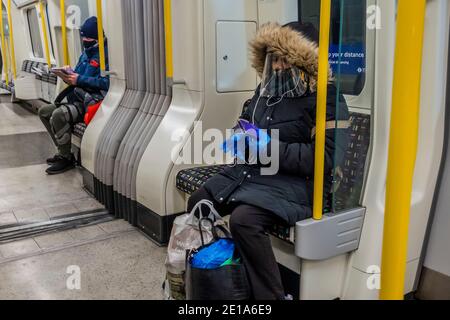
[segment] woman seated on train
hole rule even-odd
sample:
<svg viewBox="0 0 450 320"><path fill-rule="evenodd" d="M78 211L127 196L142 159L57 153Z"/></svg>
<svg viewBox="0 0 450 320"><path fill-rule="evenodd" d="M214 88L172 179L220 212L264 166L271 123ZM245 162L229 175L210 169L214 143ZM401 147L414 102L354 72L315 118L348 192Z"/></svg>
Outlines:
<svg viewBox="0 0 450 320"><path fill-rule="evenodd" d="M212 178L190 198L188 208L190 212L196 203L204 199L212 201L220 214L225 215L231 214L230 228L238 250L246 267L254 300L285 300L286 296L268 232L275 225L293 226L299 221L312 217L313 184L315 149L314 129L316 121L316 115L318 68L318 31L310 24L293 23L283 26L272 22L261 27L251 44L253 65L262 80L241 118L250 122L259 129L279 130L279 172L274 175L262 175L260 166L244 164L227 167L223 172ZM329 76L327 110L327 123L325 159L325 182L326 190L331 190L333 169L336 161L342 160L348 130L335 126L337 122L348 123L349 113L343 96L339 96L339 119L336 112L337 90L332 83L331 70Z"/></svg>

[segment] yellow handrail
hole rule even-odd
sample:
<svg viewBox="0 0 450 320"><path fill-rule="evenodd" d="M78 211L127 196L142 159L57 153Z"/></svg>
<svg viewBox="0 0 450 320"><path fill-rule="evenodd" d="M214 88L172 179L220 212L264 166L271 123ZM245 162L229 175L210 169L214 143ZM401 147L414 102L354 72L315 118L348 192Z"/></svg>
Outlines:
<svg viewBox="0 0 450 320"><path fill-rule="evenodd" d="M168 79L173 79L173 56L172 33L172 19L171 4L171 0L164 0L164 16L165 34L165 38L166 60L166 75Z"/></svg>
<svg viewBox="0 0 450 320"><path fill-rule="evenodd" d="M320 25L319 65L318 75L317 98L316 134L315 155L314 195L313 219L317 220L321 220L323 216L324 175L325 157L326 111L327 111L327 95L329 71L329 41L330 31L331 9L331 0L321 0Z"/></svg>
<svg viewBox="0 0 450 320"><path fill-rule="evenodd" d="M61 18L62 38L63 54L64 64L65 66L70 65L70 59L68 46L67 31L66 13L65 4L65 0L60 0L60 8Z"/></svg>
<svg viewBox="0 0 450 320"><path fill-rule="evenodd" d="M9 34L10 45L11 63L13 75L13 78L16 79L17 75L16 61L15 56L15 48L14 39L13 26L11 9L12 5L11 4L12 0L8 0L7 7L8 18Z"/></svg>
<svg viewBox="0 0 450 320"><path fill-rule="evenodd" d="M45 49L46 61L49 68L51 68L51 60L49 42L48 35L48 31L47 27L45 10L43 0L39 1L40 14L41 22L41 26L43 30L44 43Z"/></svg>
<svg viewBox="0 0 450 320"><path fill-rule="evenodd" d="M9 73L8 62L7 58L8 52L6 45L5 36L4 24L3 17L3 7L0 2L0 25L1 23L0 29L1 37L2 53L3 65L3 69L5 72L5 79L6 85L10 86L9 85Z"/></svg>
<svg viewBox="0 0 450 320"><path fill-rule="evenodd" d="M394 75L393 95L387 179L384 235L381 274L381 286L380 299L387 300L402 300L404 296L404 289L407 255L410 212L414 173L418 141L422 60L426 0L399 0L398 5L397 30Z"/></svg>
<svg viewBox="0 0 450 320"><path fill-rule="evenodd" d="M97 17L98 23L97 21L98 29L98 39L99 45L100 63L101 71L105 72L106 70L105 46L103 28L103 15L102 0L98 0L96 1L97 7Z"/></svg>

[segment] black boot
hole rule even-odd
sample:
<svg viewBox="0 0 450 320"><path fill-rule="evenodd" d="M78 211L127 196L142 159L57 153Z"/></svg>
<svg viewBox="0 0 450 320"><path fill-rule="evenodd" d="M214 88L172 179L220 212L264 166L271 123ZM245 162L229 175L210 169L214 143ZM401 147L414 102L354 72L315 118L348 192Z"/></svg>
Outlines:
<svg viewBox="0 0 450 320"><path fill-rule="evenodd" d="M72 155L68 158L62 157L52 164L51 167L46 170L47 175L54 175L63 173L75 168L75 160L73 155Z"/></svg>
<svg viewBox="0 0 450 320"><path fill-rule="evenodd" d="M52 165L54 164L63 158L61 155L58 154L53 157L46 160L46 161L48 165Z"/></svg>

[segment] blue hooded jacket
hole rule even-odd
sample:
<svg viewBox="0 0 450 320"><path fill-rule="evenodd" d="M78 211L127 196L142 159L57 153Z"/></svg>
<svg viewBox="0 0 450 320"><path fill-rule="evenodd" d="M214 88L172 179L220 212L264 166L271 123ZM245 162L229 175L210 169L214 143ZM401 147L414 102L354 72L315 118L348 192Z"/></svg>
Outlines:
<svg viewBox="0 0 450 320"><path fill-rule="evenodd" d="M77 86L83 88L89 89L97 91L108 91L110 83L109 76L103 77L101 76L100 59L99 48L96 46L85 50L80 58L78 63L74 71L79 75L77 82ZM105 41L105 55L108 57L107 41ZM108 59L106 57L106 69L109 70L109 66Z"/></svg>

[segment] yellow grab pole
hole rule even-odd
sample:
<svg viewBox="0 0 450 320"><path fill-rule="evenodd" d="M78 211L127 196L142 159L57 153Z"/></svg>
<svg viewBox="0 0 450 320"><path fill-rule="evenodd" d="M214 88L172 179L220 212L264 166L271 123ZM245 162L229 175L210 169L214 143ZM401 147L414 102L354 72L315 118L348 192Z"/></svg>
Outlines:
<svg viewBox="0 0 450 320"><path fill-rule="evenodd" d="M17 72L15 54L14 35L13 31L12 14L11 10L12 6L11 4L12 0L8 0L7 7L8 18L9 34L10 45L11 63L13 75L13 77L15 80L17 76Z"/></svg>
<svg viewBox="0 0 450 320"><path fill-rule="evenodd" d="M68 45L67 32L66 13L65 4L65 0L60 0L60 7L61 19L62 37L63 53L64 65L70 65L70 59Z"/></svg>
<svg viewBox="0 0 450 320"><path fill-rule="evenodd" d="M97 7L98 33L99 50L100 58L100 65L102 72L106 71L105 46L103 28L103 15L102 0L96 0Z"/></svg>
<svg viewBox="0 0 450 320"><path fill-rule="evenodd" d="M380 299L387 300L402 300L404 296L404 289L407 255L410 212L414 173L418 141L420 102L422 59L426 0L399 0L398 5L397 30L394 74L393 95L390 136L386 194L386 201L381 276L381 286Z"/></svg>
<svg viewBox="0 0 450 320"><path fill-rule="evenodd" d="M331 9L331 0L321 0L320 25L319 65L318 76L317 96L316 129L315 159L314 190L314 197L313 218L320 221L323 217L324 174L325 156L326 113L327 109L327 94L329 74L329 41L330 31Z"/></svg>
<svg viewBox="0 0 450 320"><path fill-rule="evenodd" d="M165 36L166 59L166 75L168 79L173 79L173 56L172 33L172 19L171 4L171 0L164 0L164 14Z"/></svg>
<svg viewBox="0 0 450 320"><path fill-rule="evenodd" d="M7 58L8 52L6 44L5 35L4 25L3 16L3 7L0 3L0 22L1 26L0 27L1 39L2 53L3 65L3 69L5 72L5 79L6 85L9 85L9 77L8 62Z"/></svg>
<svg viewBox="0 0 450 320"><path fill-rule="evenodd" d="M43 1L42 0L39 2L40 10L41 26L43 30L43 32L45 51L46 59L48 67L51 68L51 63L50 50L48 36L48 31L47 27L45 9Z"/></svg>

